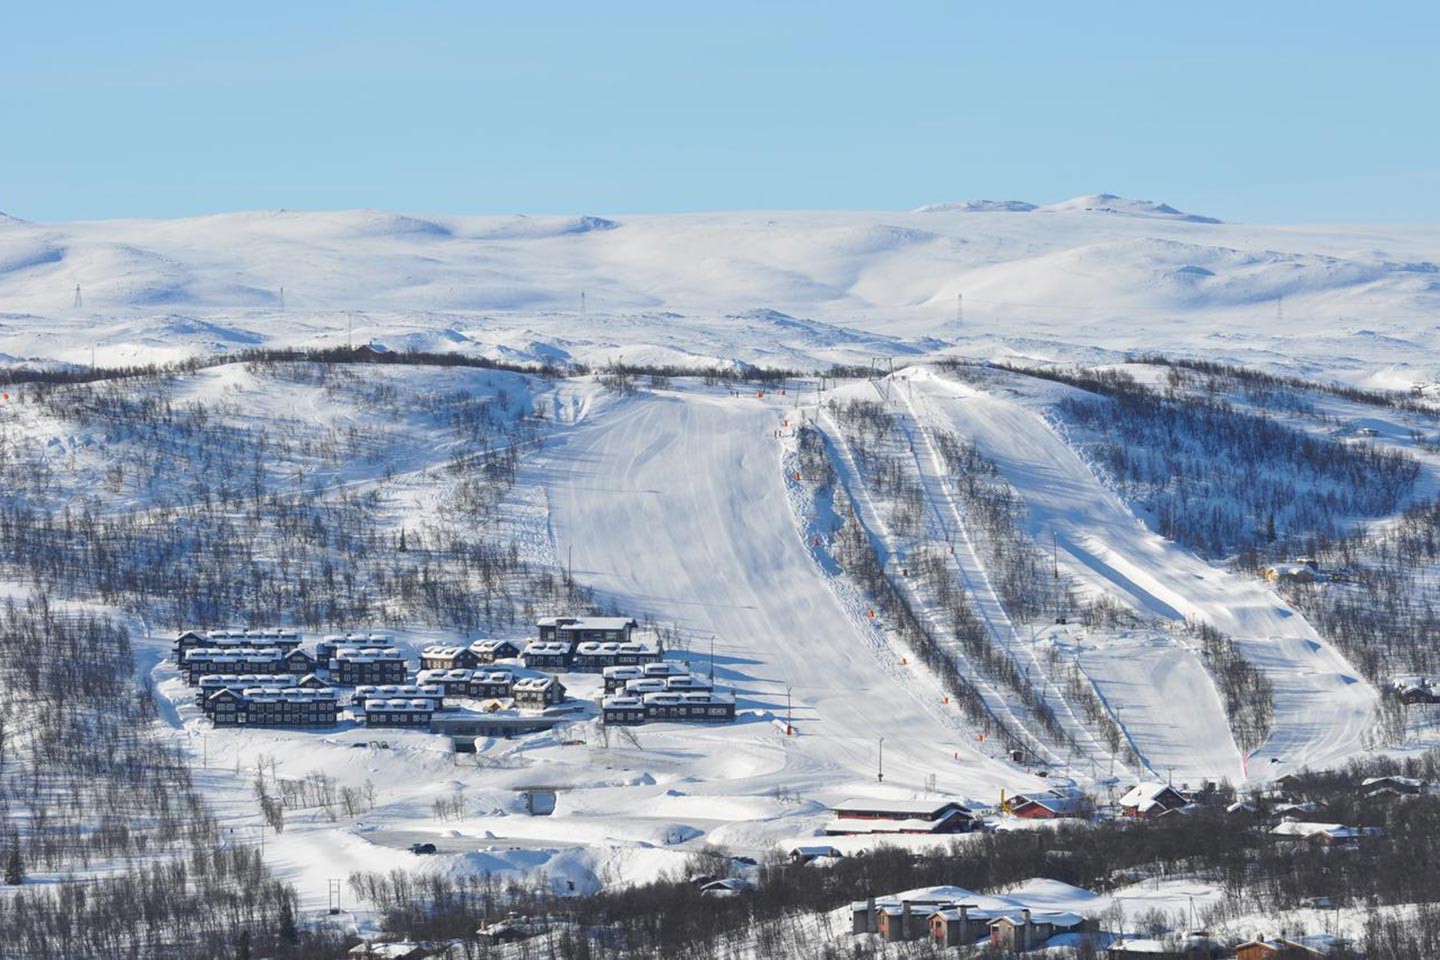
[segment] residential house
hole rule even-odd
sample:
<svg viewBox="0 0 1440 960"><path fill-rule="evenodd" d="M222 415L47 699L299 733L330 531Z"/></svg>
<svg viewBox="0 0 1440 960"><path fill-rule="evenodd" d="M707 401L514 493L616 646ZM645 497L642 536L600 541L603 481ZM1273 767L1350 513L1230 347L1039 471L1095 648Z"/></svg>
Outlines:
<svg viewBox="0 0 1440 960"><path fill-rule="evenodd" d="M268 685L279 687L288 686L288 681L283 675L267 674L207 674L199 678L197 686L196 704L208 713L209 698L221 689L243 690L247 688L260 687Z"/></svg>
<svg viewBox="0 0 1440 960"><path fill-rule="evenodd" d="M448 670L473 668L480 663L478 655L470 646L434 645L423 648L420 655L421 670Z"/></svg>
<svg viewBox="0 0 1440 960"><path fill-rule="evenodd" d="M1183 808L1190 802L1186 797L1172 786L1162 782L1153 781L1137 784L1119 799L1122 815L1135 819L1152 819Z"/></svg>
<svg viewBox="0 0 1440 960"><path fill-rule="evenodd" d="M224 649L204 647L191 649L186 652L182 666L187 682L193 685L203 676L210 674L253 674L276 675L289 673L289 666L282 651L276 647L262 649L248 648Z"/></svg>
<svg viewBox="0 0 1440 960"><path fill-rule="evenodd" d="M396 647L341 646L335 648L329 662L330 679L337 684L348 686L383 684L404 684L408 676L408 664L403 654Z"/></svg>
<svg viewBox="0 0 1440 960"><path fill-rule="evenodd" d="M538 638L543 642L567 642L573 645L583 642L626 642L631 640L633 631L639 627L634 619L626 617L572 616L545 617L537 622Z"/></svg>
<svg viewBox="0 0 1440 960"><path fill-rule="evenodd" d="M821 861L843 858L844 854L834 846L815 844L795 846L787 854L792 863L800 865Z"/></svg>
<svg viewBox="0 0 1440 960"><path fill-rule="evenodd" d="M477 664L492 664L501 660L512 659L520 657L522 652L522 647L513 641L507 640L486 639L473 642L469 648L475 656Z"/></svg>
<svg viewBox="0 0 1440 960"><path fill-rule="evenodd" d="M1082 817L1087 815L1090 806L1087 796L1075 789L1057 788L1049 791L1030 794L1017 794L1003 802L1003 810L1020 819L1041 820Z"/></svg>
<svg viewBox="0 0 1440 960"><path fill-rule="evenodd" d="M1062 912L1038 912L1027 908L1020 911L1018 916L1006 915L992 920L989 926L991 947L1000 951L1023 952L1042 947L1050 938L1060 934L1087 932L1094 929L1094 924L1077 914Z"/></svg>
<svg viewBox="0 0 1440 960"><path fill-rule="evenodd" d="M573 655L573 646L567 642L553 641L531 641L524 649L522 656L524 665L529 668L557 672L563 672L569 670Z"/></svg>
<svg viewBox="0 0 1440 960"><path fill-rule="evenodd" d="M554 677L526 677L514 681L511 690L511 695L517 708L543 710L563 702L566 698L566 688Z"/></svg>
<svg viewBox="0 0 1440 960"><path fill-rule="evenodd" d="M1328 846L1352 846L1363 840L1379 838L1386 834L1382 827L1354 827L1336 823L1326 823L1286 820L1272 828L1270 834L1273 838L1283 841L1306 841Z"/></svg>
<svg viewBox="0 0 1440 960"><path fill-rule="evenodd" d="M1259 937L1238 945L1235 949L1236 960L1317 960L1328 956L1337 944L1333 937L1322 937L1314 939L1303 937L1293 939L1282 937Z"/></svg>
<svg viewBox="0 0 1440 960"><path fill-rule="evenodd" d="M239 690L223 686L208 698L205 709L216 726L290 726L315 727L334 726L338 720L338 698L333 690L316 690L293 687L256 687Z"/></svg>
<svg viewBox="0 0 1440 960"><path fill-rule="evenodd" d="M646 720L645 706L642 696L612 695L605 697L602 701L601 715L603 723L607 725L634 725L643 724Z"/></svg>
<svg viewBox="0 0 1440 960"><path fill-rule="evenodd" d="M605 667L601 670L604 680L604 692L609 694L622 692L630 680L653 678L663 679L691 675L688 666L677 661L659 660L643 664Z"/></svg>
<svg viewBox="0 0 1440 960"><path fill-rule="evenodd" d="M620 642L602 641L585 641L575 645L569 669L580 672L602 672L606 667L642 665L661 661L662 653L654 644L638 641Z"/></svg>
<svg viewBox="0 0 1440 960"><path fill-rule="evenodd" d="M388 727L428 727L435 710L434 700L426 698L398 698L384 699L376 698L363 701L362 712L366 725L373 728Z"/></svg>
<svg viewBox="0 0 1440 960"><path fill-rule="evenodd" d="M436 684L420 684L364 684L356 686L351 700L352 704L362 704L368 700L375 699L386 700L399 698L408 700L423 699L430 701L434 711L444 710L445 705L444 698L446 693L444 688Z"/></svg>
<svg viewBox="0 0 1440 960"><path fill-rule="evenodd" d="M930 917L929 924L930 934L939 946L946 947L971 946L982 938L989 936L989 920L987 914L973 915L975 905L962 903L936 910Z"/></svg>
<svg viewBox="0 0 1440 960"><path fill-rule="evenodd" d="M835 817L825 828L826 835L879 834L884 833L907 834L937 834L966 832L974 826L975 818L969 809L958 802L939 800L881 800L865 798L845 801L834 808Z"/></svg>
<svg viewBox="0 0 1440 960"><path fill-rule="evenodd" d="M335 651L341 647L388 647L394 644L393 636L383 633L370 633L361 631L327 635L316 646L316 658L318 662L327 664L333 659Z"/></svg>
<svg viewBox="0 0 1440 960"><path fill-rule="evenodd" d="M201 631L190 629L180 631L175 638L173 650L177 663L183 663L186 655L190 650L199 648L236 649L242 648L263 649L275 647L285 650L293 649L301 644L302 636L299 632L286 628L272 628L259 630L217 630Z"/></svg>
<svg viewBox="0 0 1440 960"><path fill-rule="evenodd" d="M1429 789L1429 784L1425 780L1400 776L1385 776L1364 779L1361 784L1361 791L1368 797L1390 797L1425 794Z"/></svg>
<svg viewBox="0 0 1440 960"><path fill-rule="evenodd" d="M1191 932L1182 936L1160 940L1149 938L1121 937L1108 945L1105 951L1106 960L1215 960L1229 954L1223 943L1203 932Z"/></svg>

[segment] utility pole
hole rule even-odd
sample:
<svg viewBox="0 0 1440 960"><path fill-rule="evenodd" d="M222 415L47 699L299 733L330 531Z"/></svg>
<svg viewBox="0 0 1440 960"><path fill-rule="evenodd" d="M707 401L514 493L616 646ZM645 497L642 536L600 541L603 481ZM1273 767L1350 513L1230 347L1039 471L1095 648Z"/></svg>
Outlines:
<svg viewBox="0 0 1440 960"><path fill-rule="evenodd" d="M709 678L713 688L714 678L715 660L714 647L715 637L713 633L710 639L709 666Z"/></svg>
<svg viewBox="0 0 1440 960"><path fill-rule="evenodd" d="M283 284L279 289L279 309L282 314L285 310L285 294Z"/></svg>
<svg viewBox="0 0 1440 960"><path fill-rule="evenodd" d="M963 314L963 293L958 293L957 297L956 326L963 326L964 319Z"/></svg>
<svg viewBox="0 0 1440 960"><path fill-rule="evenodd" d="M791 685L786 684L787 704L787 736L793 735L792 689Z"/></svg>
<svg viewBox="0 0 1440 960"><path fill-rule="evenodd" d="M877 782L883 783L884 774L883 769L883 746L885 738L880 736L878 743L879 752L878 754L877 777Z"/></svg>
<svg viewBox="0 0 1440 960"><path fill-rule="evenodd" d="M83 301L81 289L81 285L77 283L75 287L74 298L74 308L78 309L83 306Z"/></svg>

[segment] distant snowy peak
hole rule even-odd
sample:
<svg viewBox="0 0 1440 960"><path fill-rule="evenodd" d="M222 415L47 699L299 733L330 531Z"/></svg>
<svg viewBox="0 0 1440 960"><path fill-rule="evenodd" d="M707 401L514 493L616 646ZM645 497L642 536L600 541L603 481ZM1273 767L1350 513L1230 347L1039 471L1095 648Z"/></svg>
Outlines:
<svg viewBox="0 0 1440 960"><path fill-rule="evenodd" d="M1095 213L1186 222L1216 224L1222 222L1217 219L1184 212L1167 204L1144 200L1133 200L1110 194L1103 193L1076 197L1056 203L1041 205L1015 200L970 200L927 204L914 209L912 213L982 213L999 212L1022 213L1034 212L1057 213Z"/></svg>
<svg viewBox="0 0 1440 960"><path fill-rule="evenodd" d="M1101 194L1078 196L1058 203L1044 205L1036 208L1040 212L1068 213L1073 212L1099 213L1126 216L1198 223L1217 224L1222 221L1214 218L1184 212L1167 204L1144 200L1133 200L1110 194Z"/></svg>
<svg viewBox="0 0 1440 960"><path fill-rule="evenodd" d="M914 209L913 213L963 212L970 213L1001 212L1029 212L1037 209L1037 205L1025 201L1011 200L966 200L962 201L944 202L927 204Z"/></svg>

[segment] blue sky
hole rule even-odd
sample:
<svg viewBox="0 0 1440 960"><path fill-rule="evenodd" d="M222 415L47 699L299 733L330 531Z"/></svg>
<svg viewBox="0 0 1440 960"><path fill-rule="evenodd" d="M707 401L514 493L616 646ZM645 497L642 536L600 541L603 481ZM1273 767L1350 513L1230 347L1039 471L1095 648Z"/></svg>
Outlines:
<svg viewBox="0 0 1440 960"><path fill-rule="evenodd" d="M1429 3L964 3L543 3L191 3L8 4L0 33L0 210L33 220L186 215L237 209L370 207L441 213L558 212L596 213L773 208L905 209L927 202L975 197L1050 201L1099 190L1164 201L1198 212L1249 221L1440 220L1440 67L1435 54L1440 5Z"/></svg>

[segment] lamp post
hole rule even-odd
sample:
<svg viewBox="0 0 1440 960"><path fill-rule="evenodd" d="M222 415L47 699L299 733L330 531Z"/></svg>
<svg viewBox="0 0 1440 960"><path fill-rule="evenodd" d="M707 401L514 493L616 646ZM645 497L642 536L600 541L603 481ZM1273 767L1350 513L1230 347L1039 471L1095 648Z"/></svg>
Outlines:
<svg viewBox="0 0 1440 960"><path fill-rule="evenodd" d="M793 736L793 730L792 695L792 685L786 684L787 704L787 726L786 728L787 736Z"/></svg>
<svg viewBox="0 0 1440 960"><path fill-rule="evenodd" d="M877 782L883 783L884 774L883 771L883 746L885 738L880 736L878 743L878 751Z"/></svg>

